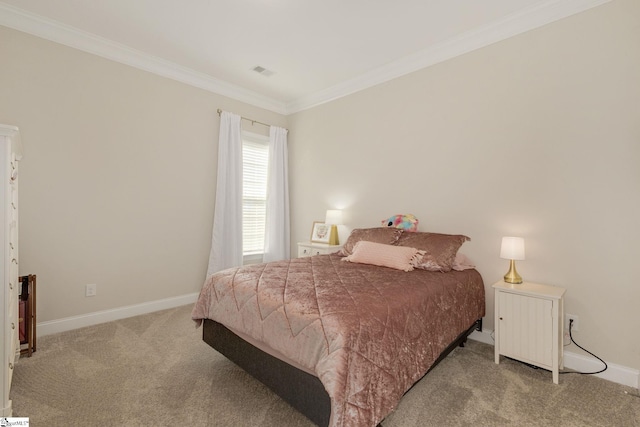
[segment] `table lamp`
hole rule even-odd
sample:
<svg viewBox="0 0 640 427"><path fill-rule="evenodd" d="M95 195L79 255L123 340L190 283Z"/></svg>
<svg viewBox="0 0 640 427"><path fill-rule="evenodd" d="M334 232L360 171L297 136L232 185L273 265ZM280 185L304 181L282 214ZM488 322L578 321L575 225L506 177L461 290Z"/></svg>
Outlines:
<svg viewBox="0 0 640 427"><path fill-rule="evenodd" d="M342 224L342 210L327 210L326 213L325 224L330 225L331 227L329 242L328 241L329 245L339 245L339 240L337 226Z"/></svg>
<svg viewBox="0 0 640 427"><path fill-rule="evenodd" d="M522 278L516 270L515 260L524 260L525 256L524 239L519 237L503 237L501 247L500 258L510 260L510 269L504 277L504 282L515 284L519 284L523 282Z"/></svg>

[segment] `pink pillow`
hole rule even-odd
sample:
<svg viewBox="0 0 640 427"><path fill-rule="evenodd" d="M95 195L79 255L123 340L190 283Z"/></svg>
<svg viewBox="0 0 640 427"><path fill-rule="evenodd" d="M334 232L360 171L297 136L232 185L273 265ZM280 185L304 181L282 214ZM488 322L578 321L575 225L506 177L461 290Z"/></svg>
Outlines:
<svg viewBox="0 0 640 427"><path fill-rule="evenodd" d="M360 241L367 241L379 243L390 244L388 245L395 243L399 238L402 233L401 229L385 227L375 227L377 228L354 229L351 233L340 252L341 255L346 256L352 254L355 245Z"/></svg>
<svg viewBox="0 0 640 427"><path fill-rule="evenodd" d="M343 261L375 265L392 268L405 271L412 271L414 268L412 261L415 263L415 259L423 255L425 252L414 248L396 246L372 242L363 240L355 243L352 254L344 258Z"/></svg>
<svg viewBox="0 0 640 427"><path fill-rule="evenodd" d="M467 236L461 235L451 235L438 233L422 232L416 232L412 233L403 233L394 245L416 248L425 251L425 255L414 264L415 268L433 271L438 271L447 272L451 270L454 263L457 252L464 242L470 240Z"/></svg>

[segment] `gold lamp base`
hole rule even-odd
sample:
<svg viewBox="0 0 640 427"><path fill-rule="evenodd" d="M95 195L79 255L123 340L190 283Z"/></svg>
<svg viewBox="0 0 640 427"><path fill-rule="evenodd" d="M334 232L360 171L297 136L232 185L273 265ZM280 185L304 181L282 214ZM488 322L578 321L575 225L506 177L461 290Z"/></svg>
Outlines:
<svg viewBox="0 0 640 427"><path fill-rule="evenodd" d="M330 237L329 240L328 244L331 245L339 245L339 241L337 227L336 225L331 225Z"/></svg>
<svg viewBox="0 0 640 427"><path fill-rule="evenodd" d="M515 284L521 284L523 281L522 277L519 275L516 269L515 264L515 260L510 260L510 266L509 271L505 274L504 279L505 282Z"/></svg>

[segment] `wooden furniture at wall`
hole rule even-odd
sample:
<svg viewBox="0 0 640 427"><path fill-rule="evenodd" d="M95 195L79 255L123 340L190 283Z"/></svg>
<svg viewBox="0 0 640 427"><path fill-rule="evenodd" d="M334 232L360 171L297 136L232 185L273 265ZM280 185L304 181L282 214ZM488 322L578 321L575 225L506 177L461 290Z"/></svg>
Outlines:
<svg viewBox="0 0 640 427"><path fill-rule="evenodd" d="M0 278L2 290L0 294L0 330L2 335L0 381L0 417L8 417L12 415L12 405L9 396L14 366L20 351L18 331L18 304L19 294L18 261L18 161L20 157L20 137L18 128L13 126L0 125Z"/></svg>
<svg viewBox="0 0 640 427"><path fill-rule="evenodd" d="M498 364L501 355L552 371L553 382L558 385L559 379L559 369L563 369L563 301L565 289L560 287L524 282L520 284L512 284L501 281L493 285L495 296L495 363Z"/></svg>
<svg viewBox="0 0 640 427"><path fill-rule="evenodd" d="M20 276L21 291L20 296L20 305L25 308L20 310L19 326L20 344L20 354L31 357L32 353L36 351L36 325L37 321L36 310L36 275Z"/></svg>

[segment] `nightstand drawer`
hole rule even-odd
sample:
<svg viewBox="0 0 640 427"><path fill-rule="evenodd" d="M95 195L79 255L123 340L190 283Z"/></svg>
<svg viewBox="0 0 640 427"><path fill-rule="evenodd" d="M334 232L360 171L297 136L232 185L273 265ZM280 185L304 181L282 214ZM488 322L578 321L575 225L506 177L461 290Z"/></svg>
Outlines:
<svg viewBox="0 0 640 427"><path fill-rule="evenodd" d="M303 242L299 242L298 245L298 257L307 257L316 255L329 254L335 253L341 249L343 245L330 245L317 243Z"/></svg>

